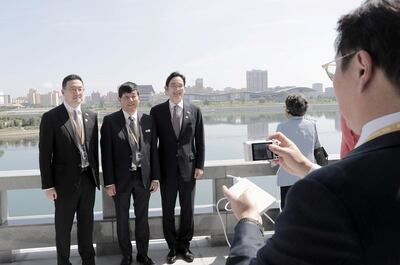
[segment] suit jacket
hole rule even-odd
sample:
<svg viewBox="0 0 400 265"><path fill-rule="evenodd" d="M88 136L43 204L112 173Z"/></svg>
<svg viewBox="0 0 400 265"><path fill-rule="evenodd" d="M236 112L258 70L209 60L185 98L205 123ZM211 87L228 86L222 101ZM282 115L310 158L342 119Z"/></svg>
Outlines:
<svg viewBox="0 0 400 265"><path fill-rule="evenodd" d="M235 236L230 253L227 264L336 264L400 264L400 168L397 164L400 156L400 132L394 132L369 141L355 149L339 162L322 168L313 172L293 185L287 196L287 203L284 210L278 218L274 236L264 244L264 239L256 226L250 223L246 223L237 226Z"/></svg>
<svg viewBox="0 0 400 265"><path fill-rule="evenodd" d="M156 132L153 137L158 138L158 149L160 158L161 182L163 178L176 178L178 167L183 180L188 181L194 179L194 172L195 168L203 169L205 156L204 129L202 115L200 109L194 105L185 103L183 104L182 123L179 137L177 139L172 126L171 119L171 115L169 107L169 100L156 106L151 109L150 114L153 118L155 125Z"/></svg>
<svg viewBox="0 0 400 265"><path fill-rule="evenodd" d="M101 144L102 164L104 183L105 186L115 184L117 191L125 191L131 178L131 173L129 170L131 166L133 153L129 143L129 136L127 131L125 118L122 110L120 110L104 117L101 129ZM142 156L141 165L142 180L145 188L150 188L151 180L158 180L160 173L157 146L157 142L153 140L152 134L154 133L151 116L144 114L138 114L138 120L140 127L140 132L141 152Z"/></svg>
<svg viewBox="0 0 400 265"><path fill-rule="evenodd" d="M302 116L294 116L279 124L276 131L281 132L294 142L303 154L311 161L315 162L314 155L314 149L315 149L320 147L316 126L314 122L305 118ZM277 186L290 186L300 179L299 177L286 172L283 168L279 167L277 174Z"/></svg>
<svg viewBox="0 0 400 265"><path fill-rule="evenodd" d="M67 110L63 104L58 106L43 114L40 125L39 148L39 160L42 184L42 189L55 188L58 194L68 194L73 193L80 184L81 168L81 158L76 139L74 130ZM95 185L99 188L99 174L98 151L98 129L97 114L88 110L82 109L82 117L85 135L85 144L92 173Z"/></svg>

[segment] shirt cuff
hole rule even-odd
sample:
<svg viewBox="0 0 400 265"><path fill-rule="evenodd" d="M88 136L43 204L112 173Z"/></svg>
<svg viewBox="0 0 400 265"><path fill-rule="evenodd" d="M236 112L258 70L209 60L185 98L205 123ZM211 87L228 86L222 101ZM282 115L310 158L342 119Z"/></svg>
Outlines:
<svg viewBox="0 0 400 265"><path fill-rule="evenodd" d="M309 174L314 171L320 168L321 168L321 166L317 164L313 163L308 173Z"/></svg>
<svg viewBox="0 0 400 265"><path fill-rule="evenodd" d="M50 187L52 188L43 189L43 191L47 191L52 189L56 189L54 187Z"/></svg>

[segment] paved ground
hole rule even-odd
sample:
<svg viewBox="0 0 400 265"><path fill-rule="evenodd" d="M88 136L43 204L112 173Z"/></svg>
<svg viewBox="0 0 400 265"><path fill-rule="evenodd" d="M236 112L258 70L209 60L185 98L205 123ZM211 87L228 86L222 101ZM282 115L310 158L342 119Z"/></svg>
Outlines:
<svg viewBox="0 0 400 265"><path fill-rule="evenodd" d="M192 241L191 249L195 256L195 259L192 265L221 265L225 264L226 257L228 253L228 246L218 247L210 247L209 243L207 238L197 238ZM55 248L50 248L48 249L23 251L20 253L16 254L16 261L12 263L7 263L3 265L56 265L56 257ZM166 256L168 252L168 249L165 241L152 241L149 250L149 256L158 264L166 264ZM120 265L121 255L114 255L112 256L108 256L96 257L96 265ZM74 246L71 252L71 261L73 265L80 265L81 261L76 249ZM176 265L187 265L189 264L178 257ZM135 251L133 254L134 262L131 264L138 264L135 260Z"/></svg>

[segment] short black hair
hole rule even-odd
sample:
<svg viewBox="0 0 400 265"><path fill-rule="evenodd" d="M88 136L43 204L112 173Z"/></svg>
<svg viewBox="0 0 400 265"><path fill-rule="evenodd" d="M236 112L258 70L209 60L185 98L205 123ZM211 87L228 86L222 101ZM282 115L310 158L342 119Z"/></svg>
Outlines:
<svg viewBox="0 0 400 265"><path fill-rule="evenodd" d="M139 95L139 92L138 87L135 83L131 82L128 81L120 85L118 89L118 95L120 99L124 93L130 93L134 91L137 91L137 95Z"/></svg>
<svg viewBox="0 0 400 265"><path fill-rule="evenodd" d="M63 79L62 84L62 89L65 89L68 81L75 80L80 80L82 83L83 85L83 81L82 79L79 75L75 74L71 74L67 76Z"/></svg>
<svg viewBox="0 0 400 265"><path fill-rule="evenodd" d="M182 74L176 71L174 72L173 72L167 77L165 85L166 87L167 88L171 80L175 77L181 77L183 81L185 87L186 81L185 76Z"/></svg>
<svg viewBox="0 0 400 265"><path fill-rule="evenodd" d="M287 113L293 116L304 116L307 111L308 107L308 103L304 96L300 94L289 94L286 98L285 102Z"/></svg>
<svg viewBox="0 0 400 265"><path fill-rule="evenodd" d="M359 7L350 13L341 17L338 22L338 28L337 26L338 35L335 42L335 46L337 55L344 55L354 51L363 50L369 53L375 66L379 67L385 74L392 84L400 90L400 0L367 0ZM342 59L342 69L346 70L353 55Z"/></svg>

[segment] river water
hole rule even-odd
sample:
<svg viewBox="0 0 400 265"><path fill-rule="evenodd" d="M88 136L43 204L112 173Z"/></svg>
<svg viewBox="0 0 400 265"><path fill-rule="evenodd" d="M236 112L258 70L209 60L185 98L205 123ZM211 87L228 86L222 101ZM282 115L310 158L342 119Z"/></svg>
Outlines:
<svg viewBox="0 0 400 265"><path fill-rule="evenodd" d="M285 116L280 113L271 114L238 112L233 113L219 112L204 113L206 149L206 161L215 160L243 159L243 142L247 140L260 139L264 139L270 133L275 131L279 122L285 120ZM34 137L29 139L9 140L0 140L0 170L11 170L38 169L38 137ZM42 215L55 213L53 203L46 200L41 190L37 189L29 189L27 190L18 190L8 191L9 217L15 217L29 215ZM307 117L316 121L320 142L330 154L335 154L339 153L341 135L339 121L339 115L337 111L331 111L329 112L312 112L308 113ZM196 200L196 205L205 205L212 204L211 180L197 181ZM254 181L275 196L278 196L278 190L276 186L274 176L254 178ZM152 195L150 202L150 208L160 208L160 194L158 192ZM95 211L101 211L101 193L97 191Z"/></svg>

